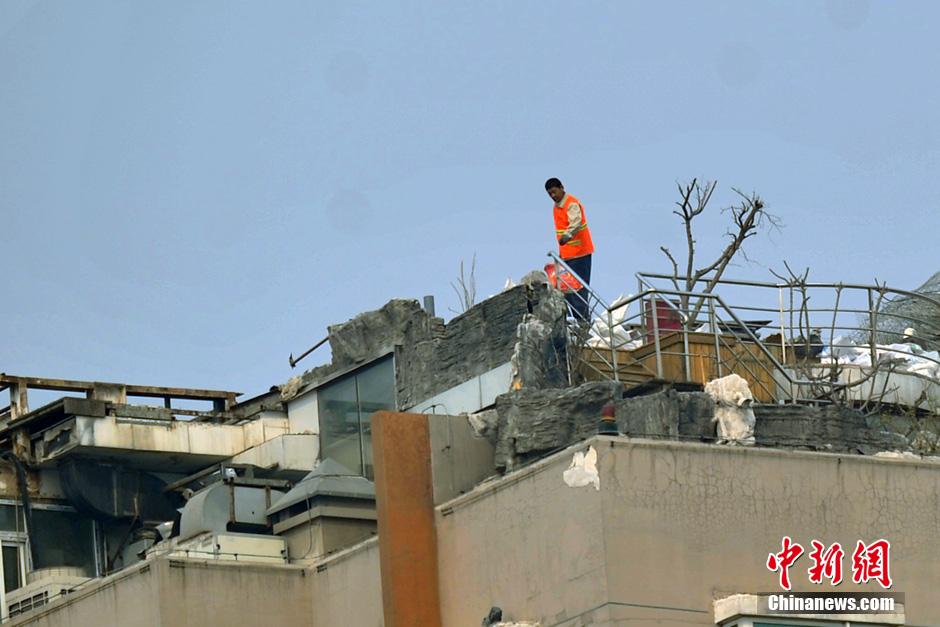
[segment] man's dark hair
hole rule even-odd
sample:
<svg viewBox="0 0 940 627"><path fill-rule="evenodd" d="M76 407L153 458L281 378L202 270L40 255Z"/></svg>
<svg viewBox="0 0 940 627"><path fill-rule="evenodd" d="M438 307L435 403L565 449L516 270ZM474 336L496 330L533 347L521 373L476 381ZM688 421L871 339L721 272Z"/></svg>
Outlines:
<svg viewBox="0 0 940 627"><path fill-rule="evenodd" d="M545 183L545 189L548 190L552 188L563 188L561 181L557 178L549 178Z"/></svg>

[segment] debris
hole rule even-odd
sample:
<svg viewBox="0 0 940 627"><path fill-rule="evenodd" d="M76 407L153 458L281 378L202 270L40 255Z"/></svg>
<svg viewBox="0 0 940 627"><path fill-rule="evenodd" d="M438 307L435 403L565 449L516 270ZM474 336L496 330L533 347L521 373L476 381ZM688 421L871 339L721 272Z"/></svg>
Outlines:
<svg viewBox="0 0 940 627"><path fill-rule="evenodd" d="M874 454L874 457L894 459L913 459L920 460L921 456L909 451L882 451Z"/></svg>
<svg viewBox="0 0 940 627"><path fill-rule="evenodd" d="M301 376L294 376L289 379L286 384L280 386L280 393L281 399L286 401L294 397L303 385L303 381Z"/></svg>
<svg viewBox="0 0 940 627"><path fill-rule="evenodd" d="M493 606L488 615L483 619L482 623L482 627L491 627L497 623L502 622L502 612L501 608Z"/></svg>
<svg viewBox="0 0 940 627"><path fill-rule="evenodd" d="M824 346L822 340L822 334L821 329L816 328L811 330L808 340L801 335L790 340L790 343L793 348L794 356L800 360L817 357L822 353Z"/></svg>
<svg viewBox="0 0 940 627"><path fill-rule="evenodd" d="M629 305L617 307L632 297L620 295L611 305L612 310L609 319L604 316L599 316L594 319L591 328L591 335L587 343L591 346L599 348L610 348L611 344L620 349L633 350L643 344L642 336L637 332L626 329L622 324L626 318L629 310Z"/></svg>
<svg viewBox="0 0 940 627"><path fill-rule="evenodd" d="M548 285L549 281L547 274L542 270L534 270L524 275L520 280L520 284L532 286L539 285Z"/></svg>
<svg viewBox="0 0 940 627"><path fill-rule="evenodd" d="M753 401L753 396L745 379L736 374L730 375L711 381L705 385L705 392L716 402L715 420L718 424L718 434L719 442L729 442L754 445L754 427L756 420L753 410L750 405Z"/></svg>
<svg viewBox="0 0 940 627"><path fill-rule="evenodd" d="M468 420L476 436L484 438L488 440L495 446L497 441L498 431L498 415L496 409L487 409L468 415Z"/></svg>
<svg viewBox="0 0 940 627"><path fill-rule="evenodd" d="M897 343L895 344L879 344L875 346L876 357L879 363L893 363L897 372L908 372L940 381L940 354L937 350L927 351L916 343ZM858 344L849 337L841 336L834 338L831 347L826 346L821 353L820 364L851 365L866 368L872 367L871 348L868 344Z"/></svg>
<svg viewBox="0 0 940 627"><path fill-rule="evenodd" d="M563 479L569 487L585 487L592 484L596 490L600 490L600 481L598 471L596 466L597 458L596 450L591 446L586 453L576 452L568 469L563 472Z"/></svg>

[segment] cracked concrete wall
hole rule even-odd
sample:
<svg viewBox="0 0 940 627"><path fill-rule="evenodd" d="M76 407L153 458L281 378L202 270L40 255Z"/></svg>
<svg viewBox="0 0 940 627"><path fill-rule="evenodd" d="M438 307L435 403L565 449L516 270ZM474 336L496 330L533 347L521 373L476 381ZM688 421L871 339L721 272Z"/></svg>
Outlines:
<svg viewBox="0 0 940 627"><path fill-rule="evenodd" d="M590 443L597 449L601 489L565 487L562 476L574 449L557 454L438 508L438 529L442 610L445 624L474 625L496 604L515 620L542 620L542 624L591 626L683 624L713 625L712 599L736 593L757 593L777 589L777 575L764 566L768 553L779 551L782 536L789 535L809 550L812 539L853 548L857 540L871 541L884 537L892 542L891 565L895 589L906 592L908 625L940 625L940 598L935 592L940 576L940 550L935 539L940 526L940 464L925 461L887 460L869 457L681 442L599 437L576 448L584 451ZM819 590L807 578L808 559L806 555L790 570L796 591ZM881 588L851 584L850 554L843 565L849 576L839 591L877 590Z"/></svg>
<svg viewBox="0 0 940 627"><path fill-rule="evenodd" d="M892 543L891 563L895 589L906 592L908 625L940 625L940 598L934 592L940 577L940 551L935 540L940 524L940 465L931 462L882 460L854 455L834 455L796 451L659 442L620 442L612 448L598 445L607 547L610 589L620 594L610 600L677 608L675 612L658 614L661 620L688 618L697 623L711 624L711 599L739 592L755 593L778 589L776 575L764 566L768 553L779 551L783 535L789 535L809 550L813 538L828 544L838 541L848 550L844 570L851 575L851 551L858 539L868 542L884 537ZM820 590L806 578L809 559L805 556L790 570L795 591ZM618 607L618 619L643 620L643 611ZM851 576L838 588L844 592L881 589L851 584Z"/></svg>
<svg viewBox="0 0 940 627"><path fill-rule="evenodd" d="M570 455L546 460L522 471L524 478L497 481L498 488L484 487L437 508L436 519L442 624L450 626L479 625L492 606L502 607L504 620L541 620L543 625L554 625L580 611L600 606L607 598L607 558L604 545L602 495L592 488L568 489L562 481L562 473L571 461Z"/></svg>

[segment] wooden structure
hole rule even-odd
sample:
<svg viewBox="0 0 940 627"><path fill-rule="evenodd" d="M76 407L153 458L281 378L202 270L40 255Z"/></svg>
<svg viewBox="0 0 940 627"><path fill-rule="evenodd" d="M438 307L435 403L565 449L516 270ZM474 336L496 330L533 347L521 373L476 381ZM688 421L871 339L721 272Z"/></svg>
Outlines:
<svg viewBox="0 0 940 627"><path fill-rule="evenodd" d="M746 380L757 403L775 403L779 395L774 374L776 366L758 345L731 334L720 334L716 346L716 336L708 333L688 332L688 362L686 358L682 332L667 332L660 335L660 351L662 362L662 377L658 377L655 343L648 343L634 350L617 349L617 377L629 388L660 378L668 382L705 384L713 379L733 373L738 374ZM587 380L613 380L611 349L585 348L582 354L581 372ZM764 346L780 362L782 353L780 346Z"/></svg>

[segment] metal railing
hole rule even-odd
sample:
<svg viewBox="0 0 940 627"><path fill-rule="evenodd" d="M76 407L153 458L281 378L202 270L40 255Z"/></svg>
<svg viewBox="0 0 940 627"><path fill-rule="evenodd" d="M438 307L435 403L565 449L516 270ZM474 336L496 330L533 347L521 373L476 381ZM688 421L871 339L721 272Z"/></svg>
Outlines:
<svg viewBox="0 0 940 627"><path fill-rule="evenodd" d="M734 372L747 378L755 395L771 403L831 399L870 379L870 397L878 390L885 396L890 375L899 372L940 388L940 299L924 294L877 285L807 282L802 280L774 283L723 279L716 282L713 291L683 290L676 278L665 274L637 273L638 293L609 305L589 286L575 298L586 304L592 322L590 336L580 349L590 357L577 365L599 377L620 381L622 367L629 366L650 378L701 383ZM572 336L583 338L585 324L576 319L571 320ZM577 274L554 253L549 253L558 269Z"/></svg>

